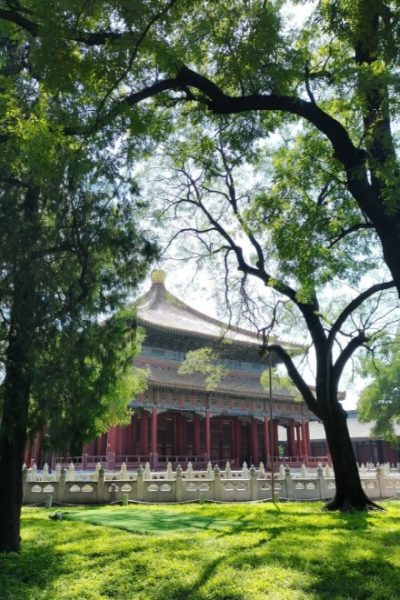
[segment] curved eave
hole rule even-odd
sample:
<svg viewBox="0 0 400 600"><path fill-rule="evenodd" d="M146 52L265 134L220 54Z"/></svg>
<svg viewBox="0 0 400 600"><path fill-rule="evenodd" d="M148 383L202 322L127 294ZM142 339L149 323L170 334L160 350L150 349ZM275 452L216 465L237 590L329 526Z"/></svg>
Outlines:
<svg viewBox="0 0 400 600"><path fill-rule="evenodd" d="M189 391L198 391L206 393L206 389L202 386L191 383L186 384L184 383L165 382L157 380L152 380L151 377L148 381L151 386L160 388L177 389ZM267 395L257 392L246 391L246 392L225 388L218 388L211 391L210 394L221 394L238 397L239 398L248 398L261 400L263 401L268 400ZM273 401L282 401L300 405L303 404L293 400L293 397L288 395L273 395Z"/></svg>
<svg viewBox="0 0 400 600"><path fill-rule="evenodd" d="M254 348L259 346L260 350L262 346L261 342L256 340L252 341L237 340L227 336L215 336L208 334L203 334L200 332L193 330L185 330L155 323L151 321L147 321L138 315L137 321L139 325L145 328L150 328L155 330L159 330L167 332L201 340L207 340L218 341L227 345L228 348L231 345L237 346L243 348ZM300 354L305 350L305 347L294 344L282 344L287 351L293 356ZM280 343L277 339L274 343Z"/></svg>

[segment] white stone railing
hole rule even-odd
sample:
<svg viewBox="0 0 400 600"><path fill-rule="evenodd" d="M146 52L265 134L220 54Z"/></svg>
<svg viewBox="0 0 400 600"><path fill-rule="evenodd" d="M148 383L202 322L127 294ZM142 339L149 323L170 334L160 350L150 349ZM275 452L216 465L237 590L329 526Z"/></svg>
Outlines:
<svg viewBox="0 0 400 600"><path fill-rule="evenodd" d="M183 472L179 466L174 472L169 464L165 472L151 472L149 463L135 472L129 472L124 464L118 472L106 472L99 466L92 474L75 472L73 465L66 469L58 467L51 474L47 466L40 472L34 467L23 472L23 501L27 504L39 504L51 501L62 504L82 504L137 501L142 502L181 502L203 500L222 502L235 502L258 501L272 499L273 488L276 496L281 499L298 500L324 500L333 497L335 490L335 480L330 466L309 469L303 466L297 473L282 465L272 481L272 474L266 472L262 463L258 469L244 465L240 471L231 469L228 462L224 470L212 468L210 462L206 471L194 471L191 465ZM399 468L391 469L389 465L377 466L368 465L360 468L362 485L370 499L400 497L400 477Z"/></svg>

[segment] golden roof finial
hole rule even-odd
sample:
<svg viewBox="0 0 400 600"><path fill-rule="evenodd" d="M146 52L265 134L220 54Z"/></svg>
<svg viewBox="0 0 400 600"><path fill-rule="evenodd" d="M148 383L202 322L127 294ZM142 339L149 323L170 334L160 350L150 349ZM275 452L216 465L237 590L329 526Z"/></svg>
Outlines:
<svg viewBox="0 0 400 600"><path fill-rule="evenodd" d="M164 271L160 269L156 269L152 271L151 275L151 279L152 283L159 284L163 284L165 283L166 275L165 271Z"/></svg>

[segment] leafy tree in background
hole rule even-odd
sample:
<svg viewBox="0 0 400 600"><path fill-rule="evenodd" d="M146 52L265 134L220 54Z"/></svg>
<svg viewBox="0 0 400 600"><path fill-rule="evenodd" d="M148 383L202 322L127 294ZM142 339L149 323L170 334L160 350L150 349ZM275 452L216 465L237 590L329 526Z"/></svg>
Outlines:
<svg viewBox="0 0 400 600"><path fill-rule="evenodd" d="M138 332L134 312L125 309L101 323L89 319L78 328L75 323L70 323L58 331L55 336L47 340L46 351L35 356L35 370L30 401L29 429L32 434L46 426L46 443L49 449L56 450L70 456L80 454L83 444L93 440L109 430L112 425L130 424L131 412L128 405L132 398L146 389L147 369L133 369L132 359L139 352L140 336Z"/></svg>
<svg viewBox="0 0 400 600"><path fill-rule="evenodd" d="M358 404L357 413L360 420L365 422L374 421L373 434L380 439L385 439L394 445L399 445L399 437L395 431L395 424L400 423L400 341L399 334L394 338L386 337L380 340L379 347L373 353L369 353L362 362L362 375L372 378L372 382L362 390Z"/></svg>
<svg viewBox="0 0 400 600"><path fill-rule="evenodd" d="M1 294L2 334L4 380L1 388L0 473L2 480L8 483L0 489L1 550L19 549L18 523L21 500L21 472L23 451L28 427L37 425L50 417L50 435L55 438L70 425L71 441L84 440L113 410L113 394L118 392L118 379L124 372L136 346L128 336L127 330L132 327L132 318L114 318L100 326L96 324L97 319L113 313L126 302L128 296L145 274L148 263L155 255L155 249L137 229L134 203L118 198L118 189L100 192L102 176L100 162L88 171L96 180L99 191L85 191L94 185L86 180L84 169L79 172L79 188L74 189L74 180L68 177L68 170L62 169L63 177L56 187L46 172L36 173L34 184L29 172L18 174L22 190L10 189L0 195L0 210L5 216L0 230L2 267ZM141 383L134 378L118 401L125 401L129 389L133 392ZM29 423L29 410L36 418ZM73 167L78 168L73 157ZM88 424L93 419L95 426Z"/></svg>
<svg viewBox="0 0 400 600"><path fill-rule="evenodd" d="M204 114L248 114L250 122L257 115L259 137L264 137L283 125L309 125L334 162L348 193L358 207L359 219L346 234L351 235L367 227L375 230L382 246L384 258L400 293L400 264L397 258L400 226L398 161L393 129L398 111L399 9L397 2L388 0L322 0L315 2L311 16L301 27L287 26L282 8L310 6L307 2L281 2L203 1L195 3L182 0L141 0L133 4L120 0L111 6L106 2L85 3L75 0L54 2L51 10L38 0L5 3L0 15L6 30L28 41L30 59L34 61L48 90L64 99L59 115L65 121L63 130L69 133L96 131L99 127L112 128L113 133L147 131L158 138L175 123L167 110L155 113L147 101L156 95L160 106L169 108L181 105L198 119ZM320 163L320 177L325 173L328 183L330 171L318 154L318 147L310 146L310 150Z"/></svg>
<svg viewBox="0 0 400 600"><path fill-rule="evenodd" d="M70 429L72 443L76 444L95 432L104 431L109 416L119 420L126 415L126 399L143 386L143 375L127 375L127 366L137 346L130 330L134 324L132 316L116 314L145 274L149 263L156 254L155 245L146 238L139 225L142 210L135 199L134 183L127 180L134 153L124 160L125 175L119 169L122 153L127 156L126 148L112 146L115 139L107 130L85 137L72 135L67 129L66 115L73 124L79 106L78 91L85 88L72 78L58 74L55 83L42 57L50 50L21 35L19 29L2 24L0 58L2 134L0 164L0 260L1 358L4 377L1 387L0 455L0 479L7 483L0 488L0 551L19 550L19 523L22 494L22 461L28 430L48 421L53 442L64 445L66 430ZM105 316L109 319L101 326L96 322ZM63 97L63 91L69 90L69 98Z"/></svg>
<svg viewBox="0 0 400 600"><path fill-rule="evenodd" d="M257 279L280 299L283 309L295 313L295 318L307 332L315 350L315 382L312 390L308 386L290 352L272 336L279 319L279 310L260 316L266 351L278 357L309 409L323 422L336 479L336 491L334 499L326 504L326 509L348 511L377 508L366 496L361 484L357 464L347 426L347 416L339 401L339 383L346 365L356 351L370 342L382 331L382 293L395 286L392 280L371 284L363 280L370 262L368 248L374 241L374 233L368 228L363 244L349 236L337 236L337 232L347 227L353 216L351 208L334 211L332 207L339 195L335 188L321 191L298 182L303 175L288 168L293 154L284 147L274 149L272 156L255 145L238 148L238 132L243 124L239 121L207 131L192 130L170 145L169 151L176 163L176 171L170 179L161 179L160 200L163 221L170 215L170 228L176 230L175 239L183 234L193 242L183 244L188 257L191 252L206 259L220 257L220 265L227 271L224 280L229 283L233 279L232 270L241 272L240 290L245 292L248 279ZM340 298L336 298L334 306L325 299L329 292L326 287L334 278L341 282ZM344 283L353 289L352 293L345 296L343 290ZM358 272L354 271L354 259L359 263ZM304 163L305 170L312 170L312 165ZM257 175L268 172L267 179ZM250 159L259 169L251 168Z"/></svg>

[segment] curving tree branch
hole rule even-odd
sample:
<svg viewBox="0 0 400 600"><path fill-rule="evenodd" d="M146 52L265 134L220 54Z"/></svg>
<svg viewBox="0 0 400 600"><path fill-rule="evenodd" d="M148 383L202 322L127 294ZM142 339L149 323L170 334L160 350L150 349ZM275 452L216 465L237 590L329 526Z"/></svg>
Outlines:
<svg viewBox="0 0 400 600"><path fill-rule="evenodd" d="M299 391L309 409L319 418L321 418L320 408L315 397L310 388L301 376L290 355L281 345L277 344L267 345L267 352L274 352L281 360L284 364L287 370L289 376Z"/></svg>
<svg viewBox="0 0 400 600"><path fill-rule="evenodd" d="M363 302L378 292L395 287L395 281L390 281L388 282L381 283L372 286L360 294L347 305L332 326L328 336L328 343L331 347L338 332L346 320Z"/></svg>

